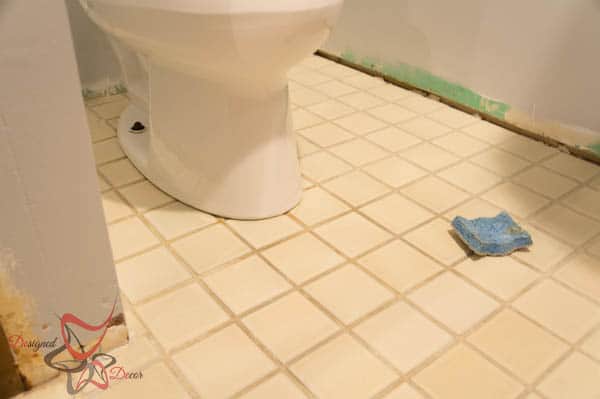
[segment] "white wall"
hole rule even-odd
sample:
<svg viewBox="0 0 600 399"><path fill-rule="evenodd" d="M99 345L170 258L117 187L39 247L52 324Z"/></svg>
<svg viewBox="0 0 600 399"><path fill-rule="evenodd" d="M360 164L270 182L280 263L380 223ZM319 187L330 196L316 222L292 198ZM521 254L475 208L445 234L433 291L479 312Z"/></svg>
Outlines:
<svg viewBox="0 0 600 399"><path fill-rule="evenodd" d="M77 59L82 88L91 96L106 93L113 93L122 83L122 77L118 61L114 52L110 45L106 35L89 19L80 5L78 0L64 0L67 6L69 17Z"/></svg>
<svg viewBox="0 0 600 399"><path fill-rule="evenodd" d="M422 68L449 81L461 84L484 96L507 103L515 110L535 120L549 120L600 132L600 76L600 0L565 1L561 0L498 1L488 0L346 0L339 24L324 49L337 54L348 51L359 57L372 57L382 64L403 63Z"/></svg>
<svg viewBox="0 0 600 399"><path fill-rule="evenodd" d="M0 5L0 212L0 319L7 335L17 334L49 341L60 335L60 323L57 316L69 312L94 325L106 319L118 295L117 280L102 211L85 110L83 105L65 5L57 0L2 0ZM18 357L20 369L34 385L47 377L50 369L41 363L41 357L30 358L25 350ZM121 306L117 304L116 316L121 313Z"/></svg>

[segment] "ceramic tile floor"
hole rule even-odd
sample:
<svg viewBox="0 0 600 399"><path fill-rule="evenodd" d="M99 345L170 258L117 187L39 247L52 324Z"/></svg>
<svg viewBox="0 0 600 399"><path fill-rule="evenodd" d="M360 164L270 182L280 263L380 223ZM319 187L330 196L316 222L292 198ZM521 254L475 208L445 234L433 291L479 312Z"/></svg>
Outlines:
<svg viewBox="0 0 600 399"><path fill-rule="evenodd" d="M465 399L600 399L600 167L560 152L418 94L316 56L291 71L290 93L306 192L302 203L287 215L259 222L226 221L188 208L154 187L124 157L113 130L127 99L122 95L90 101L87 105L104 206L131 337L131 344L116 351L119 361L147 372L142 382L120 382L104 393L88 392L86 397L298 399L302 398ZM493 215L506 208L533 234L534 247L507 257L478 259L470 255L450 232L450 219L459 214L469 217ZM55 397L65 387L54 383L26 397Z"/></svg>

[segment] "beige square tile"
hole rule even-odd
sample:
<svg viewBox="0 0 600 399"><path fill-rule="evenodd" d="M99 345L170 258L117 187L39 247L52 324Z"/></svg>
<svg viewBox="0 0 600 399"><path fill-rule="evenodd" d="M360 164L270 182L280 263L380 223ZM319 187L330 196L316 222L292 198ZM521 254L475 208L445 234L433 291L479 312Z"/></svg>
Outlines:
<svg viewBox="0 0 600 399"><path fill-rule="evenodd" d="M311 283L305 287L306 291L340 320L347 325L352 323L361 317L394 298L394 294L363 271L353 265L347 265Z"/></svg>
<svg viewBox="0 0 600 399"><path fill-rule="evenodd" d="M489 170L500 176L506 177L510 176L527 167L530 163L507 152L492 148L471 158L471 162L472 162Z"/></svg>
<svg viewBox="0 0 600 399"><path fill-rule="evenodd" d="M108 139L116 136L116 131L109 125L105 121L100 119L94 114L90 115L91 111L88 111L88 123L92 142L96 142Z"/></svg>
<svg viewBox="0 0 600 399"><path fill-rule="evenodd" d="M384 128L387 126L385 123L378 120L372 117L365 113L360 112L335 120L334 122L339 125L351 132L356 134L363 135L376 130Z"/></svg>
<svg viewBox="0 0 600 399"><path fill-rule="evenodd" d="M338 99L345 104L355 108L359 110L363 110L375 107L384 103L383 100L375 96L369 94L363 91L357 92L340 97Z"/></svg>
<svg viewBox="0 0 600 399"><path fill-rule="evenodd" d="M212 216L187 206L179 202L175 202L163 207L147 212L144 216L158 231L165 239L170 240L195 230L216 222L216 219Z"/></svg>
<svg viewBox="0 0 600 399"><path fill-rule="evenodd" d="M306 399L307 397L286 375L279 373L249 391L241 396L240 399Z"/></svg>
<svg viewBox="0 0 600 399"><path fill-rule="evenodd" d="M402 88L392 84L384 84L368 90L370 93L387 101L393 102L405 98L414 97L413 93L408 90Z"/></svg>
<svg viewBox="0 0 600 399"><path fill-rule="evenodd" d="M348 77L344 77L342 80L343 82L348 84L359 89L367 90L382 86L386 84L384 80L380 78L367 75L362 73L358 73Z"/></svg>
<svg viewBox="0 0 600 399"><path fill-rule="evenodd" d="M468 338L472 343L499 363L527 382L532 383L563 354L569 349L567 345L527 319L511 310L504 310L486 323Z"/></svg>
<svg viewBox="0 0 600 399"><path fill-rule="evenodd" d="M349 114L356 112L354 109L336 100L330 100L314 105L307 107L309 111L325 119L331 120L336 119Z"/></svg>
<svg viewBox="0 0 600 399"><path fill-rule="evenodd" d="M591 180L588 184L593 188L597 190L600 190L600 176L597 176L597 177Z"/></svg>
<svg viewBox="0 0 600 399"><path fill-rule="evenodd" d="M198 273L202 273L212 268L242 256L251 250L246 245L223 225L217 224L174 242L172 246L181 257Z"/></svg>
<svg viewBox="0 0 600 399"><path fill-rule="evenodd" d="M530 234L533 238L533 245L527 249L514 252L512 256L517 258L526 263L533 266L542 271L546 271L555 266L558 262L566 257L573 250L569 246L556 240L538 229L530 225L522 225Z"/></svg>
<svg viewBox="0 0 600 399"><path fill-rule="evenodd" d="M360 171L355 171L329 181L324 186L326 189L334 193L346 201L355 206L363 204L384 194L391 190L383 184L377 181Z"/></svg>
<svg viewBox="0 0 600 399"><path fill-rule="evenodd" d="M338 326L313 304L296 291L259 310L245 317L243 321L251 332L255 336L272 352L282 361L287 362L331 335L338 330Z"/></svg>
<svg viewBox="0 0 600 399"><path fill-rule="evenodd" d="M310 154L320 151L320 148L300 135L297 135L296 138L297 148L299 157L303 157Z"/></svg>
<svg viewBox="0 0 600 399"><path fill-rule="evenodd" d="M100 191L103 192L111 188L111 186L107 183L105 179L98 174L97 175L98 183Z"/></svg>
<svg viewBox="0 0 600 399"><path fill-rule="evenodd" d="M391 157L369 165L363 168L363 170L372 176L393 187L399 187L409 183L426 175L425 171L417 167L398 157Z"/></svg>
<svg viewBox="0 0 600 399"><path fill-rule="evenodd" d="M227 321L229 317L214 300L204 291L200 285L193 283L138 307L138 313L162 346L168 351L180 346Z"/></svg>
<svg viewBox="0 0 600 399"><path fill-rule="evenodd" d="M417 116L415 113L395 104L387 104L368 110L369 113L378 118L384 121L392 124L396 124L413 118Z"/></svg>
<svg viewBox="0 0 600 399"><path fill-rule="evenodd" d="M424 117L418 117L406 122L397 125L402 129L414 135L426 140L432 139L441 136L450 132L451 128Z"/></svg>
<svg viewBox="0 0 600 399"><path fill-rule="evenodd" d="M435 215L418 205L406 199L400 195L393 193L393 194L371 203L361 208L361 212L396 234L402 233L434 217Z"/></svg>
<svg viewBox="0 0 600 399"><path fill-rule="evenodd" d="M480 140L482 140L490 144L495 145L499 144L516 134L500 126L482 120L461 129L464 132Z"/></svg>
<svg viewBox="0 0 600 399"><path fill-rule="evenodd" d="M440 148L429 143L422 143L411 148L401 153L401 156L409 160L430 171L436 171L460 160L459 158L446 151L445 151Z"/></svg>
<svg viewBox="0 0 600 399"><path fill-rule="evenodd" d="M147 398L182 399L189 399L190 397L181 384L165 364L161 362L143 370L143 378L132 381L123 381L119 383L113 383L106 391L98 390L93 391L85 396L85 398L94 399L113 399L139 397ZM63 384L62 388L64 392L65 388Z"/></svg>
<svg viewBox="0 0 600 399"><path fill-rule="evenodd" d="M148 334L148 329L144 326L135 313L133 313L133 305L131 305L125 296L121 294L121 302L123 307L123 311L126 321L128 332L130 339L138 339Z"/></svg>
<svg viewBox="0 0 600 399"><path fill-rule="evenodd" d="M132 303L136 304L141 301L164 290L189 279L192 277L186 270L164 246L158 248L122 262L116 265L116 269L120 288Z"/></svg>
<svg viewBox="0 0 600 399"><path fill-rule="evenodd" d="M293 109L292 114L293 128L297 130L302 129L322 123L324 120L316 115L305 110L306 109L298 108L294 110Z"/></svg>
<svg viewBox="0 0 600 399"><path fill-rule="evenodd" d="M300 235L268 249L263 251L263 255L276 267L297 284L300 284L311 278L344 262L345 259L312 235L308 233Z"/></svg>
<svg viewBox="0 0 600 399"><path fill-rule="evenodd" d="M480 217L493 217L497 215L501 212L501 209L489 203L478 198L474 198L445 213L444 217L451 221L457 216L462 216L469 219L472 219Z"/></svg>
<svg viewBox="0 0 600 399"><path fill-rule="evenodd" d="M594 357L600 361L600 329L596 329L596 331L587 338L581 345L581 349L585 352Z"/></svg>
<svg viewBox="0 0 600 399"><path fill-rule="evenodd" d="M395 127L390 127L368 134L365 138L392 152L396 152L417 144L421 142L421 140Z"/></svg>
<svg viewBox="0 0 600 399"><path fill-rule="evenodd" d="M600 221L600 192L586 187L582 187L567 196L563 199L563 203L575 210L585 214Z"/></svg>
<svg viewBox="0 0 600 399"><path fill-rule="evenodd" d="M106 222L110 223L122 218L132 215L133 211L121 198L115 191L109 191L102 194L102 203Z"/></svg>
<svg viewBox="0 0 600 399"><path fill-rule="evenodd" d="M334 154L355 166L360 166L380 159L389 156L387 152L363 139L358 139L334 146L329 150Z"/></svg>
<svg viewBox="0 0 600 399"><path fill-rule="evenodd" d="M424 396L415 389L405 383L395 389L387 395L382 398L384 399L424 399Z"/></svg>
<svg viewBox="0 0 600 399"><path fill-rule="evenodd" d="M135 371L146 368L160 357L159 346L154 339L151 339L147 337L137 337L133 339L130 339L128 343L115 349L111 349L109 353L117 359L118 365L122 367L127 371Z"/></svg>
<svg viewBox="0 0 600 399"><path fill-rule="evenodd" d="M331 64L327 66L320 68L319 71L332 77L340 79L340 78L357 77L355 76L362 77L365 75L359 71L352 68L335 62L331 62Z"/></svg>
<svg viewBox="0 0 600 399"><path fill-rule="evenodd" d="M294 364L291 369L309 389L321 398L367 399L372 397L394 381L396 377L393 371L347 334L343 334L311 353Z"/></svg>
<svg viewBox="0 0 600 399"><path fill-rule="evenodd" d="M349 164L325 152L321 152L312 154L301 159L301 165L302 173L312 180L319 182L342 174L351 170L352 168Z"/></svg>
<svg viewBox="0 0 600 399"><path fill-rule="evenodd" d="M290 89L290 98L292 103L298 105L302 107L308 106L320 103L328 100L328 97L323 94L311 89L302 87L300 88Z"/></svg>
<svg viewBox="0 0 600 399"><path fill-rule="evenodd" d="M600 232L600 224L587 217L582 216L560 205L553 205L535 216L534 221L537 225L567 242L571 244L578 245L582 244Z"/></svg>
<svg viewBox="0 0 600 399"><path fill-rule="evenodd" d="M600 258L600 237L598 237L590 243L587 249L590 253Z"/></svg>
<svg viewBox="0 0 600 399"><path fill-rule="evenodd" d="M142 182L127 186L118 190L138 212L144 212L168 203L173 201L173 198L168 195L157 188L153 184L148 181L142 181Z"/></svg>
<svg viewBox="0 0 600 399"><path fill-rule="evenodd" d="M300 130L299 133L309 140L321 146L326 147L352 139L354 136L347 131L331 123L325 123Z"/></svg>
<svg viewBox="0 0 600 399"><path fill-rule="evenodd" d="M114 259L117 260L129 255L136 253L160 243L160 242L148 228L136 216L113 224L108 227L108 231Z"/></svg>
<svg viewBox="0 0 600 399"><path fill-rule="evenodd" d="M320 92L332 97L337 97L349 94L350 93L356 92L357 89L353 87L335 80L327 82L314 86L314 89L320 91Z"/></svg>
<svg viewBox="0 0 600 399"><path fill-rule="evenodd" d="M396 240L360 258L358 262L382 280L400 292L403 292L418 284L442 270L441 266L429 258L400 240Z"/></svg>
<svg viewBox="0 0 600 399"><path fill-rule="evenodd" d="M414 379L417 384L421 386L435 399L480 399L484 398L505 399L514 399L522 389L521 385L474 351L463 344L459 344L446 353L418 374Z"/></svg>
<svg viewBox="0 0 600 399"><path fill-rule="evenodd" d="M478 121L478 119L467 113L447 106L441 109L440 109L428 114L428 117L448 126L454 128L462 128Z"/></svg>
<svg viewBox="0 0 600 399"><path fill-rule="evenodd" d="M570 291L558 284L550 280L546 280L525 293L514 303L514 307L526 315L570 342L575 342L591 329L600 318L600 308L588 300Z"/></svg>
<svg viewBox="0 0 600 399"><path fill-rule="evenodd" d="M401 373L406 373L449 344L452 340L452 336L437 326L415 309L403 302L399 302L371 317L354 328L355 332L380 354L392 363Z"/></svg>
<svg viewBox="0 0 600 399"><path fill-rule="evenodd" d="M354 257L372 248L390 238L392 236L385 231L358 214L353 212L345 215L335 220L318 227L313 231L318 235L345 254L350 257Z"/></svg>
<svg viewBox="0 0 600 399"><path fill-rule="evenodd" d="M564 153L558 153L558 154L544 162L543 165L557 172L582 182L588 180L600 172L600 167L592 163Z"/></svg>
<svg viewBox="0 0 600 399"><path fill-rule="evenodd" d="M229 220L226 222L254 247L257 248L265 246L289 236L301 230L301 226L296 223L293 219L286 215L260 220L249 220L245 221L239 220Z"/></svg>
<svg viewBox="0 0 600 399"><path fill-rule="evenodd" d="M319 187L315 187L308 190L304 191L302 199L299 205L291 211L291 214L307 225L312 225L333 217L345 212L350 209L348 206L330 194Z"/></svg>
<svg viewBox="0 0 600 399"><path fill-rule="evenodd" d="M309 68L316 69L331 65L334 63L326 58L325 58L318 55L311 55L302 61L301 65Z"/></svg>
<svg viewBox="0 0 600 399"><path fill-rule="evenodd" d="M510 257L490 257L468 258L457 266L456 270L485 289L491 292L504 300L508 300L512 298L532 283L539 277L538 273L523 265Z"/></svg>
<svg viewBox="0 0 600 399"><path fill-rule="evenodd" d="M429 176L402 189L403 193L420 204L436 212L443 212L463 201L470 197L467 193L452 186L437 177Z"/></svg>
<svg viewBox="0 0 600 399"><path fill-rule="evenodd" d="M453 132L432 141L437 145L461 157L467 157L482 151L488 147L488 144L475 139L470 136L460 132Z"/></svg>
<svg viewBox="0 0 600 399"><path fill-rule="evenodd" d="M114 117L116 118L112 118L105 121L115 132L118 130L119 125L120 117Z"/></svg>
<svg viewBox="0 0 600 399"><path fill-rule="evenodd" d="M438 101L428 97L420 95L414 95L397 102L402 106L414 112L421 114L429 113L444 107L442 103Z"/></svg>
<svg viewBox="0 0 600 399"><path fill-rule="evenodd" d="M93 144L93 148L94 158L97 165L116 160L125 156L116 138L112 138L107 140L101 141Z"/></svg>
<svg viewBox="0 0 600 399"><path fill-rule="evenodd" d="M193 387L203 398L212 399L222 399L227 398L268 374L276 367L273 363L237 326L232 325L176 354L172 358L183 374Z"/></svg>
<svg viewBox="0 0 600 399"><path fill-rule="evenodd" d="M553 154L556 153L557 150L540 142L524 136L518 135L514 135L498 145L503 149L521 157L526 160L536 162Z"/></svg>
<svg viewBox="0 0 600 399"><path fill-rule="evenodd" d="M538 386L538 390L550 399L574 398L581 399L595 399L600 397L600 384L598 383L600 375L600 364L576 352L571 355L549 374Z"/></svg>
<svg viewBox="0 0 600 399"><path fill-rule="evenodd" d="M137 181L143 179L143 177L128 159L123 159L118 161L117 161L101 166L99 170L103 176L112 186L116 187Z"/></svg>
<svg viewBox="0 0 600 399"><path fill-rule="evenodd" d="M331 77L321 73L302 67L295 67L289 74L289 78L298 83L309 86L313 86L331 80Z"/></svg>
<svg viewBox="0 0 600 399"><path fill-rule="evenodd" d="M585 294L594 299L600 302L600 260L584 254L579 254L570 260L554 274L557 278L578 291Z"/></svg>
<svg viewBox="0 0 600 399"><path fill-rule="evenodd" d="M452 226L445 220L438 218L410 232L404 236L406 240L420 249L427 254L446 265L450 265L461 259L466 257L466 250L459 238L451 234Z"/></svg>
<svg viewBox="0 0 600 399"><path fill-rule="evenodd" d="M532 214L548 204L548 200L526 189L511 183L504 183L484 193L481 197L501 208L515 214L516 216L524 218Z"/></svg>
<svg viewBox="0 0 600 399"><path fill-rule="evenodd" d="M576 187L577 183L570 179L561 176L546 169L536 166L516 176L511 180L538 193L553 198L557 198Z"/></svg>
<svg viewBox="0 0 600 399"><path fill-rule="evenodd" d="M128 104L128 100L124 97L120 97L120 98L112 100L109 102L94 106L91 107L92 110L103 119L108 119L120 116L120 114L124 111Z"/></svg>
<svg viewBox="0 0 600 399"><path fill-rule="evenodd" d="M446 272L409 294L409 298L427 312L457 333L464 333L495 310L499 305L496 301L478 289L467 283L450 272Z"/></svg>
<svg viewBox="0 0 600 399"><path fill-rule="evenodd" d="M463 162L438 173L438 175L447 181L473 194L479 193L499 183L502 179L496 175L482 168L467 162Z"/></svg>
<svg viewBox="0 0 600 399"><path fill-rule="evenodd" d="M234 312L238 314L256 306L292 288L291 285L258 256L254 255L239 262L217 271L205 277L204 280L213 292Z"/></svg>

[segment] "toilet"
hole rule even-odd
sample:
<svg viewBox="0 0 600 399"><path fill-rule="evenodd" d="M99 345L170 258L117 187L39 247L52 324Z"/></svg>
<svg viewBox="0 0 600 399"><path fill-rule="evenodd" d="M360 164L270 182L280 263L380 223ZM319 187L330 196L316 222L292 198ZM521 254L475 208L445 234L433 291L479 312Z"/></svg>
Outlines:
<svg viewBox="0 0 600 399"><path fill-rule="evenodd" d="M343 0L79 0L85 11L108 35L121 64L131 102L119 120L118 137L123 150L134 165L155 185L186 204L211 214L236 219L262 219L282 214L294 207L301 198L301 182L295 137L293 133L286 76L289 69L314 52L327 38L338 16Z"/></svg>

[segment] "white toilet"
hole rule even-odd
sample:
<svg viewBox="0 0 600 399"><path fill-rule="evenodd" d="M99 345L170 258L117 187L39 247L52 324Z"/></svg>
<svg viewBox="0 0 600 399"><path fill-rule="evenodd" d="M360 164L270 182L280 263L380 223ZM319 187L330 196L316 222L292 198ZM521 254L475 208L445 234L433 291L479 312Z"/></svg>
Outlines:
<svg viewBox="0 0 600 399"><path fill-rule="evenodd" d="M295 206L301 198L301 183L296 145L291 123L286 74L290 68L315 51L328 37L344 0L79 0L87 13L109 36L121 62L131 103L120 119L118 136L124 151L137 168L156 185L181 201L204 211L229 218L258 219L282 214ZM129 131L138 121L136 133Z"/></svg>

